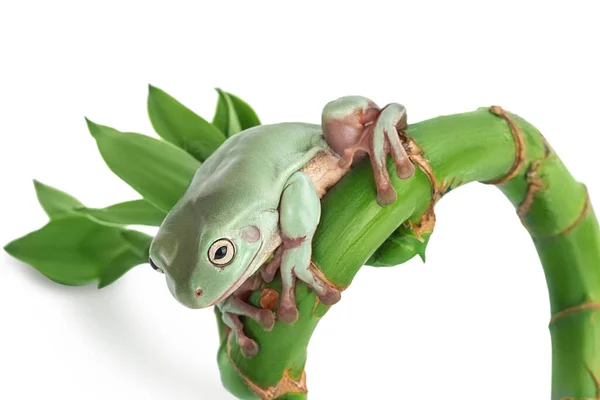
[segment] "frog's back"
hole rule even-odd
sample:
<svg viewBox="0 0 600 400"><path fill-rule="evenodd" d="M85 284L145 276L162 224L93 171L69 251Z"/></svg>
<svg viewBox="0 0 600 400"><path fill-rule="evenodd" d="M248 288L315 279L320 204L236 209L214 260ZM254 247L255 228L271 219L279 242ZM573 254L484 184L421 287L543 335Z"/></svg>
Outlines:
<svg viewBox="0 0 600 400"><path fill-rule="evenodd" d="M310 152L328 146L323 138L320 125L301 123L281 123L270 125L263 125L248 129L226 140L212 156L206 161L202 167L208 173L212 175L216 170L232 163L236 165L262 169L265 172L272 171L274 167L278 169L298 164ZM251 175L256 176L256 171L245 171ZM236 174L244 173L244 171L232 170Z"/></svg>
<svg viewBox="0 0 600 400"><path fill-rule="evenodd" d="M203 218L210 218L210 215L218 215L221 219L226 213L230 219L238 217L253 209L276 208L286 182L293 173L299 170L322 149L329 149L324 139L319 125L300 123L283 123L255 127L242 132L226 140L202 165L197 171L191 184L182 201L187 202L201 203Z"/></svg>

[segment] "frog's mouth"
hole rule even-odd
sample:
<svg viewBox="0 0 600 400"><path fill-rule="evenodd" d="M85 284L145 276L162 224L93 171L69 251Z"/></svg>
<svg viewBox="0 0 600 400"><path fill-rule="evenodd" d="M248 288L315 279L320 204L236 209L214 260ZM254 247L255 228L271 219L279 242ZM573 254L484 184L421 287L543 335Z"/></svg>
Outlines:
<svg viewBox="0 0 600 400"><path fill-rule="evenodd" d="M264 242L261 240L260 246L253 257L248 264L248 266L246 269L234 284L222 295L213 302L206 307L210 307L215 305L221 302L230 296L234 292L255 272L252 267L254 266L256 260L262 249Z"/></svg>

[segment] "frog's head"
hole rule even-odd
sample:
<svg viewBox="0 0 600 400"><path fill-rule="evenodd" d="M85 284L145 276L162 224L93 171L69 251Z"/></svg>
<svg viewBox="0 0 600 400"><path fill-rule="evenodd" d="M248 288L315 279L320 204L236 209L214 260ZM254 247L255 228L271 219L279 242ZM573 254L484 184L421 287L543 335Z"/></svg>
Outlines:
<svg viewBox="0 0 600 400"><path fill-rule="evenodd" d="M265 238L261 236L260 222L249 221L242 215L228 217L214 209L215 204L210 204L206 207L202 207L195 202L181 202L167 215L150 247L150 264L157 270L165 274L169 290L179 302L190 308L202 308L212 306L228 297L256 271L264 261Z"/></svg>

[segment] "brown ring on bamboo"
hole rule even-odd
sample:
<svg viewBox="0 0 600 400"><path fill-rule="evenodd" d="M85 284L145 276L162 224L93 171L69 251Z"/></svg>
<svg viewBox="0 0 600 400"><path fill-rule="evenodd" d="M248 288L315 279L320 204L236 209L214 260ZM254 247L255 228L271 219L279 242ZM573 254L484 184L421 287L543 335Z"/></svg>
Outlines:
<svg viewBox="0 0 600 400"><path fill-rule="evenodd" d="M329 280L324 273L316 264L312 259L310 262L309 269L315 276L322 281L327 285L340 291L340 292L343 291L349 287L347 286L341 286L337 285Z"/></svg>
<svg viewBox="0 0 600 400"><path fill-rule="evenodd" d="M589 366L590 365L585 364L585 367L588 372L593 380L596 387L596 399L592 399L595 400L600 400L600 378L595 375L595 374Z"/></svg>
<svg viewBox="0 0 600 400"><path fill-rule="evenodd" d="M418 166L425 173L429 180L431 184L432 196L435 196L439 189L437 181L428 160L424 156L424 152L420 146L416 142L413 138L407 136L405 131L399 131L400 136L403 140L403 146L410 160Z"/></svg>
<svg viewBox="0 0 600 400"><path fill-rule="evenodd" d="M517 214L521 220L523 219L529 211L532 205L534 198L535 194L543 189L543 183L541 179L537 175L539 170L540 164L539 160L532 163L527 173L527 182L529 183L526 194L524 200L520 204L517 209Z"/></svg>
<svg viewBox="0 0 600 400"><path fill-rule="evenodd" d="M424 156L424 152L414 139L406 135L406 131L398 131L403 141L403 145L410 160L418 166L425 174L430 181L432 198L429 206L418 222L413 224L409 220L405 223L414 233L418 240L423 241L422 234L432 232L434 227L436 219L435 217L434 206L439 199L443 194L438 184L435 176L429 162Z"/></svg>
<svg viewBox="0 0 600 400"><path fill-rule="evenodd" d="M589 193L586 185L582 184L584 187L586 196L584 205L580 213L575 221L564 229L557 233L555 236L564 235L572 231L585 217L590 207L590 202L591 204Z"/></svg>
<svg viewBox="0 0 600 400"><path fill-rule="evenodd" d="M495 180L486 181L482 183L496 185L504 183L515 177L521 169L526 159L526 150L523 131L510 115L500 106L492 106L489 108L490 112L506 120L510 127L513 138L514 138L516 150L514 163L509 171L505 176Z"/></svg>
<svg viewBox="0 0 600 400"><path fill-rule="evenodd" d="M554 324L557 320L566 316L574 314L581 311L592 310L596 310L600 311L600 303L593 302L589 302L572 307L559 312L552 316L549 325Z"/></svg>
<svg viewBox="0 0 600 400"><path fill-rule="evenodd" d="M308 392L306 384L306 374L304 369L299 380L292 379L289 374L289 369L285 369L281 378L276 385L265 388L260 386L247 377L235 363L231 356L231 340L234 335L228 335L230 336L227 342L227 355L230 362L238 374L249 388L263 400L272 400L289 393L306 393Z"/></svg>

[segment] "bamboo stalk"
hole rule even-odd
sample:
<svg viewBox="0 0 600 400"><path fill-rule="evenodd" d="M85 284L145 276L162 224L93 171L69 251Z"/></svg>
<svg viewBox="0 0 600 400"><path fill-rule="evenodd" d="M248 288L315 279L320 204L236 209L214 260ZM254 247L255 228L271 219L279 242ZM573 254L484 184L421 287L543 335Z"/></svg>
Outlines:
<svg viewBox="0 0 600 400"><path fill-rule="evenodd" d="M405 146L413 162L421 168L410 180L391 179L398 192L398 202L382 209L376 202L372 172L367 161L357 166L323 198L321 221L313 242L313 267L332 284L342 289L348 286L359 269L389 236L404 223L418 236L429 235L435 222L433 206L448 191L463 184L477 181L497 185L515 206L523 224L531 234L546 274L553 316L550 325L553 347L552 400L600 399L600 299L600 231L585 186L575 181L538 131L524 120L497 107L479 109L473 112L440 117L410 125L405 133ZM296 294L300 317L294 325L277 322L272 332L266 332L254 321L245 321L245 331L261 345L257 358L243 358L235 341L229 340L226 329L217 317L221 340L218 358L223 383L232 394L243 399L305 399L307 393L304 370L309 339L319 320L328 310L303 283L298 283ZM259 307L262 289L252 294L250 302ZM263 287L280 290L281 282L277 279Z"/></svg>

